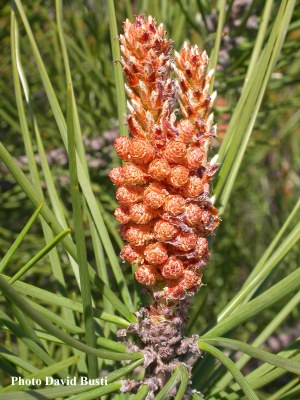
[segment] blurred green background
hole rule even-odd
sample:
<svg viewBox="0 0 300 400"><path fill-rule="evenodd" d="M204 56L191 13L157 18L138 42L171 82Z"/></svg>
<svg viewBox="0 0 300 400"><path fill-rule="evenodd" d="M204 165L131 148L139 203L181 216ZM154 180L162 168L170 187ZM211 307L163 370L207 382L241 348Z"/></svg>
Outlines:
<svg viewBox="0 0 300 400"><path fill-rule="evenodd" d="M207 325L233 296L287 217L299 197L300 177L299 109L300 99L300 45L300 7L296 7L280 58L268 86L258 118L229 203L214 241L212 258L205 272L205 287L199 292L195 301L202 308L194 307L191 312L192 332L197 332ZM74 1L64 1L64 25L75 92L94 191L98 195L117 252L122 243L115 230L116 224L113 217L115 189L107 177L109 169L118 163L112 144L118 132L117 109L106 1ZM265 3L258 0L228 1L228 5L215 82L218 98L215 108L215 119L219 127L218 136L211 153L216 154L240 94ZM166 0L122 1L115 1L119 32L125 19L139 13L152 14L165 25L169 37L173 38L175 48L179 50L185 40L211 53L217 24L216 2L196 0ZM67 159L60 136L38 73L23 25L19 20L21 53L41 134L58 191L64 200L67 215L70 208ZM27 174L28 168L15 100L10 53L10 4L0 4L0 138ZM64 113L66 112L66 84L55 19L54 2L35 0L24 5L49 75ZM31 204L4 166L0 163L0 259L4 255L33 212ZM44 240L39 227L36 223L15 256L13 268L17 270L43 246ZM275 271L272 277L276 281L299 266L300 255L295 247ZM51 269L46 258L32 270L31 278L42 287L51 285ZM249 322L244 334L251 337L261 323L271 319L276 311L274 307L254 322ZM300 317L296 309L286 324L293 327ZM74 279L66 255L62 255L70 280ZM129 280L132 280L130 267L124 264ZM273 13L276 14L279 4L275 0ZM87 226L88 247L92 248Z"/></svg>

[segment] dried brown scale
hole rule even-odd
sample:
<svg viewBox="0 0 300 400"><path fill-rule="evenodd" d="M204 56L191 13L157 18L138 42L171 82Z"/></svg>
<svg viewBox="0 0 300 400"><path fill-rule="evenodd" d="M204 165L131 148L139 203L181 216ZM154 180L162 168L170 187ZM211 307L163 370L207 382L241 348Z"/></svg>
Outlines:
<svg viewBox="0 0 300 400"><path fill-rule="evenodd" d="M127 243L121 253L123 259L138 266L135 273L136 280L145 286L153 301L152 305L138 314L138 323L131 326L125 334L134 333L140 337L146 361L145 381L152 385L148 399L165 384L175 366L199 355L196 346L183 337L183 332L187 303L202 285L202 273L209 259L207 236L212 234L219 222L218 214L210 199L210 181L217 168L216 160L208 161L207 156L211 140L216 134L211 110L216 93L209 95L209 86L213 71L208 71L208 58L205 52L200 52L197 46L189 47L186 43L180 53L175 52L175 61L171 60L172 42L165 38L163 25L156 26L155 18L138 15L133 24L127 20L124 24L124 34L120 36L122 58L121 62L127 80L126 89L129 98L127 122L131 137L120 137L115 141L116 152L124 162L124 166L113 169L110 173L111 180L118 187L116 197L120 204L115 213L117 219L120 223L119 232ZM178 120L176 105L181 107L182 118ZM175 73L177 80L170 79L171 68ZM128 387L136 387L128 382Z"/></svg>

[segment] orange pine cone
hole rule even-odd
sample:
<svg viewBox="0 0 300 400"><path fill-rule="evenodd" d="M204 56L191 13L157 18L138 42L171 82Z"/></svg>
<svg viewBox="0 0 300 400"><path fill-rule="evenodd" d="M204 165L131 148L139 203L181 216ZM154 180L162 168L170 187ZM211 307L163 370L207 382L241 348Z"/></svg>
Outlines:
<svg viewBox="0 0 300 400"><path fill-rule="evenodd" d="M126 119L130 133L130 138L120 137L115 140L115 148L118 155L125 163L120 167L112 169L109 175L112 181L117 187L116 197L120 205L115 211L116 218L120 223L119 231L126 243L121 253L122 258L132 264L140 264L134 273L138 282L148 287L156 302L175 302L195 293L201 285L202 271L209 259L209 251L206 236L212 234L219 222L217 211L211 203L209 183L217 168L216 162L210 163L207 158L212 138L216 135L216 129L213 125L213 115L211 111L216 94L209 95L209 87L213 72L208 70L208 56L196 46L189 47L186 43L180 52L174 52L175 60L171 59L172 41L166 38L163 25L157 26L154 18L137 15L133 24L128 19L124 24L124 34L120 36L122 57L121 62L126 79L126 91L129 98L128 108L129 114ZM182 118L178 120L176 106L181 108ZM171 67L177 79L170 79Z"/></svg>

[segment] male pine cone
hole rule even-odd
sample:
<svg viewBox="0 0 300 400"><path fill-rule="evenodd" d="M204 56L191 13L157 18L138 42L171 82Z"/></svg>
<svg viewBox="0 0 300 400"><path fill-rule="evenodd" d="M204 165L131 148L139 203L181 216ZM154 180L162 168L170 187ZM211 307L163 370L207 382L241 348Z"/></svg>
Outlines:
<svg viewBox="0 0 300 400"><path fill-rule="evenodd" d="M219 222L218 213L211 202L209 182L218 167L214 158L209 162L207 158L212 138L216 135L216 128L213 124L213 115L211 111L216 94L209 95L209 87L213 72L208 70L208 57L205 51L201 53L197 46L184 45L180 53L175 52L175 60L171 59L172 41L165 38L165 32L162 24L157 27L154 17L139 15L132 24L127 20L124 24L124 34L120 36L122 58L121 62L127 80L126 91L129 98L127 122L131 138L123 136L116 139L115 148L118 155L124 162L123 166L111 169L110 178L117 187L116 197L120 205L115 211L115 216L120 224L119 231L126 243L121 253L122 258L137 267L135 275L138 282L147 286L154 300L154 305L157 311L194 294L202 284L202 272L209 259L207 236L212 234ZM175 74L176 79L171 79L171 71ZM180 110L174 109L179 104Z"/></svg>

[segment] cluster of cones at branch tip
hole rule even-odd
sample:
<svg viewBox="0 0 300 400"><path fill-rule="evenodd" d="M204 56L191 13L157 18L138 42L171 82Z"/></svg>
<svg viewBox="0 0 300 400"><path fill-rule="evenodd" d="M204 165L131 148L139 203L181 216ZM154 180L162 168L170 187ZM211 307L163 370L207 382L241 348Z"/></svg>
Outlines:
<svg viewBox="0 0 300 400"><path fill-rule="evenodd" d="M212 235L219 222L218 213L211 200L209 183L218 167L215 157L209 162L207 157L211 142L216 133L211 111L216 94L209 95L209 88L213 70L208 71L208 57L205 51L201 53L197 46L184 45L180 53L176 52L171 60L172 41L166 38L163 24L157 26L154 18L137 15L133 24L128 19L124 24L124 33L120 38L122 56L121 63L127 80L126 91L129 98L127 122L131 137L120 136L115 141L115 148L118 155L124 162L122 166L112 169L109 175L113 183L117 186L116 197L120 205L115 211L115 216L120 224L119 231L126 243L121 253L121 258L136 266L135 279L144 286L152 298L152 304L141 309L137 314L137 322L124 331L119 332L119 336L133 334L138 335L140 344L128 344L129 351L143 351L145 358L145 378L142 382L124 381L123 391L135 391L141 383L148 384L150 389L147 399L151 399L164 385L177 365L182 363L190 369L193 362L199 355L196 338L183 338L183 329L187 313L187 307L192 297L202 285L202 272L210 257L206 236Z"/></svg>

